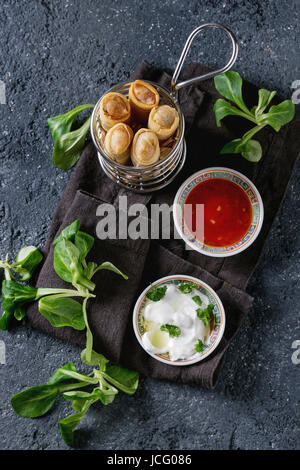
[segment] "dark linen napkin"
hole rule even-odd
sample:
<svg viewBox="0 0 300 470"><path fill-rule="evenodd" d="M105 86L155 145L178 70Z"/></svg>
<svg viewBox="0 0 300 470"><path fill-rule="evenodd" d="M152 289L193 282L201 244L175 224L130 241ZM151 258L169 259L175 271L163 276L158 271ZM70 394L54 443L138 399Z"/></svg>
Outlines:
<svg viewBox="0 0 300 470"><path fill-rule="evenodd" d="M76 218L80 218L82 229L95 236L95 244L89 258L98 262L111 261L128 274L129 280L125 281L114 273L102 271L95 276L97 297L88 304L89 320L94 336L94 348L106 355L113 361L135 369L144 374L152 377L198 384L207 388L213 388L216 384L222 361L230 341L242 322L253 300L245 291L246 285L257 262L286 188L300 146L299 115L278 134L265 128L261 139L264 153L263 159L257 164L249 163L240 156L220 156L219 151L224 143L239 136L248 129L242 119L227 119L220 129L216 127L212 106L218 97L211 80L198 87L183 88L180 93L180 103L186 119L187 127L186 139L188 147L187 160L184 169L174 182L162 191L148 195L135 194L120 187L107 178L101 169L92 142L85 148L54 215L45 248L45 260L37 280L37 285L43 287L68 287L53 271L53 253L52 242L59 232ZM98 240L95 231L99 218L96 214L97 207L104 203L113 203L118 210L118 197L126 195L128 199L128 207L135 203L172 203L176 191L183 180L197 170L216 165L234 168L249 177L259 189L265 206L265 219L261 233L252 246L243 253L227 258L210 258L191 250L185 250L183 241L174 239L157 241L141 240ZM132 311L138 295L150 282L170 274L186 274L194 276L209 284L218 294L223 302L226 314L226 327L222 341L210 356L196 365L179 367L166 365L151 358L140 346L135 338L132 326ZM28 310L28 323L40 330L84 347L86 334L69 328L53 328L37 310L37 305L33 304ZM142 61L131 78L144 78L168 86L170 82L169 76ZM204 66L192 63L186 71L183 78L199 75L208 70ZM244 91L250 105L255 104L257 97L257 88L245 82Z"/></svg>
<svg viewBox="0 0 300 470"><path fill-rule="evenodd" d="M232 336L240 324L252 302L252 298L242 291L226 282L215 277L203 269L180 258L165 248L148 240L99 240L96 236L94 245L89 258L100 263L107 260L111 261L129 276L128 282L110 271L99 271L93 279L96 284L96 299L92 299L88 305L89 323L94 335L94 349L101 352L115 362L137 370L142 373L154 377L199 384L208 388L215 386L221 360ZM140 346L134 335L132 324L132 315L134 304L141 291L153 281L164 276L177 273L195 276L209 284L218 294L223 302L228 320L222 341L216 351L198 365L176 367L163 364L150 357ZM83 191L78 190L60 228L62 229L78 218L84 230L95 236L95 227L101 218L96 215L97 207L107 201ZM51 326L33 304L28 313L31 325L57 337L77 344L83 348L85 343L85 332L76 331L69 327L57 328ZM53 268L53 246L51 246L39 276L38 283L39 287L68 287L68 284L58 278Z"/></svg>

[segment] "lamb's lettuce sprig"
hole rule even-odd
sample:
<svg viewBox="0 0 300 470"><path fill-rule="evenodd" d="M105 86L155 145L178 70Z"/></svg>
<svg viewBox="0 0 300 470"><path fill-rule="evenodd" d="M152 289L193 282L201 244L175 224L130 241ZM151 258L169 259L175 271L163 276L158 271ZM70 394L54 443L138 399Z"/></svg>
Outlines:
<svg viewBox="0 0 300 470"><path fill-rule="evenodd" d="M214 80L215 86L218 92L229 101L222 99L218 99L215 103L214 110L217 126L220 127L222 119L228 116L241 116L256 125L252 128L241 137L227 143L221 150L220 154L226 154L231 153L236 154L240 154L246 159L252 162L256 162L260 160L262 156L262 148L260 143L252 137L266 126L269 125L277 132L286 124L294 118L295 110L295 106L291 100L286 100L276 105L271 106L267 112L267 109L277 92L264 89L260 89L258 93L258 104L251 109L247 107L244 101L242 93L242 87L243 81L240 75L234 71L228 71L215 77Z"/></svg>
<svg viewBox="0 0 300 470"><path fill-rule="evenodd" d="M15 262L9 263L7 253L5 260L0 260L0 268L3 268L5 272L5 277L7 280L11 279L15 279L23 281L29 280L32 276L37 266L39 265L43 258L42 253L34 246L25 246L17 254Z"/></svg>
<svg viewBox="0 0 300 470"><path fill-rule="evenodd" d="M52 157L52 160L55 166L63 170L69 170L79 159L85 143L86 136L90 127L91 116L88 117L81 127L75 130L71 130L74 121L78 114L89 108L93 108L94 104L83 104L73 109L66 113L51 117L47 121L49 127L54 141L54 145Z"/></svg>

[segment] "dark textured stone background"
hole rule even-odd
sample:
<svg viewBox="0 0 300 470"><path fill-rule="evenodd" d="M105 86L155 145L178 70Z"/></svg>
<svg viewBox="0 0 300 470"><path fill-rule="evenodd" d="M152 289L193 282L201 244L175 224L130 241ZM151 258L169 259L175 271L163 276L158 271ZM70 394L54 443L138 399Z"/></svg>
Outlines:
<svg viewBox="0 0 300 470"><path fill-rule="evenodd" d="M52 215L72 172L58 171L51 163L52 139L45 119L83 103L94 103L108 87L125 79L143 57L158 66L173 70L187 36L195 27L204 22L217 21L231 27L238 37L240 52L235 68L245 78L269 89L276 89L284 97L290 98L292 81L300 79L299 60L299 0L258 1L242 0L228 1L112 0L108 1L52 0L2 0L0 6L0 79L6 83L7 105L0 105L0 192L0 236L2 257L7 251L13 255L25 244L44 245ZM211 392L189 386L144 379L134 397L119 395L112 406L94 406L80 425L77 440L78 447L88 449L292 449L299 447L299 424L297 420L299 393L299 366L293 365L291 358L293 340L300 339L299 324L299 243L299 182L300 166L298 162L258 267L247 290L255 297L255 303L243 326L230 347L217 388ZM7 333L1 332L0 337L6 344L7 365L0 365L0 449L66 449L57 429L57 421L69 413L70 405L61 399L49 414L41 419L29 420L18 417L10 407L9 398L23 388L45 382L55 368L72 359L79 366L79 349L22 326ZM190 57L211 66L220 65L224 62L225 44L221 35L208 33L193 48Z"/></svg>

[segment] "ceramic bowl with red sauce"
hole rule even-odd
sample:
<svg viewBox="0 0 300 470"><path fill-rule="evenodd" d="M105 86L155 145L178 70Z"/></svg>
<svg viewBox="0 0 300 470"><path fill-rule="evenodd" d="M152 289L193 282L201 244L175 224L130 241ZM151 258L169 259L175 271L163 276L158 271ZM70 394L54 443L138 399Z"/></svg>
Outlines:
<svg viewBox="0 0 300 470"><path fill-rule="evenodd" d="M189 246L203 254L215 257L221 257L230 256L239 253L249 247L257 237L262 226L264 214L263 203L260 195L257 189L249 179L237 171L228 168L214 167L199 171L186 180L179 189L175 197L173 209L173 214L175 226L179 234Z"/></svg>

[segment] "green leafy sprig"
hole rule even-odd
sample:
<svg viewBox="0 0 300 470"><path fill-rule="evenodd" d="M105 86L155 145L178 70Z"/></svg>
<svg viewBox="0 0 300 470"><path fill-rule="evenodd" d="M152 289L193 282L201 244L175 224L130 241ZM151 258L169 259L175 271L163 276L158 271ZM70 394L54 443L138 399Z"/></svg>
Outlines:
<svg viewBox="0 0 300 470"><path fill-rule="evenodd" d="M167 290L167 286L165 285L166 286L158 287L154 286L149 292L147 292L146 296L148 299L156 302L162 299L165 295Z"/></svg>
<svg viewBox="0 0 300 470"><path fill-rule="evenodd" d="M55 327L69 326L77 330L86 330L86 347L81 353L81 360L84 364L97 367L88 375L77 372L73 363L69 363L58 369L45 385L39 385L20 392L12 397L11 402L13 409L21 416L31 418L42 416L50 410L59 395L72 402L75 413L59 421L59 428L62 436L67 445L73 445L74 439L74 430L94 402L100 401L105 405L111 404L119 390L130 395L136 392L139 378L138 373L115 365L108 365L109 361L102 355L93 350L93 336L89 326L86 306L89 299L96 296L92 293L96 286L91 280L95 273L103 269L112 271L126 279L129 278L110 262L104 262L99 265L95 262L85 260L94 243L94 237L80 230L80 221L76 220L66 227L54 241L54 268L59 277L72 285L74 289L37 288L26 285L11 279L13 273L17 272L21 280L28 280L36 267L42 259L41 253L34 247L25 247L19 253L15 263L10 265L7 258L0 262L0 266L5 270L5 279L2 284L2 296L3 314L0 320L0 329L7 329L12 315L19 321L26 315L26 307L29 302L38 301L39 312ZM72 298L80 296L83 300L82 304ZM88 391L81 389L91 387Z"/></svg>
<svg viewBox="0 0 300 470"><path fill-rule="evenodd" d="M5 279L9 280L12 279L17 279L22 281L26 281L30 279L34 271L41 261L42 261L43 257L40 251L36 247L32 246L24 246L18 253L16 257L16 261L11 264L8 261L8 253L6 256L5 260L0 260L0 268L3 268L5 272Z"/></svg>
<svg viewBox="0 0 300 470"><path fill-rule="evenodd" d="M77 115L88 108L93 108L94 104L83 104L73 109L66 113L55 116L48 119L47 122L52 134L54 141L54 145L52 157L52 160L55 166L63 170L68 170L79 160L85 143L85 139L90 126L91 116L85 121L81 127L75 130L71 131L72 126Z"/></svg>
<svg viewBox="0 0 300 470"><path fill-rule="evenodd" d="M227 116L240 116L252 122L256 125L242 136L242 137L227 143L221 150L221 154L226 154L231 153L236 154L240 154L246 159L252 162L256 162L260 160L262 156L262 148L260 143L252 137L266 126L269 125L277 132L286 124L294 118L295 110L295 106L291 100L286 100L277 105L271 106L267 112L267 109L277 92L264 89L260 89L258 93L258 104L249 110L243 99L242 92L242 87L243 81L241 77L237 72L229 71L215 77L214 80L215 86L218 92L229 101L223 99L219 99L215 102L214 111L218 128L221 124L221 120Z"/></svg>
<svg viewBox="0 0 300 470"><path fill-rule="evenodd" d="M182 282L182 283L178 285L178 288L182 293L186 294L191 293L196 287L197 289L197 284L189 282Z"/></svg>

